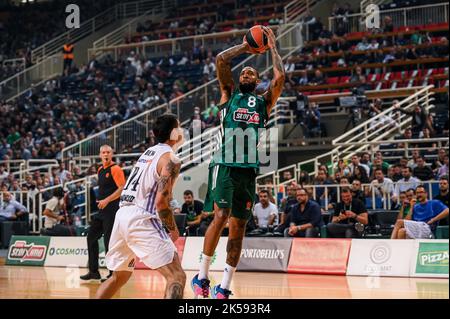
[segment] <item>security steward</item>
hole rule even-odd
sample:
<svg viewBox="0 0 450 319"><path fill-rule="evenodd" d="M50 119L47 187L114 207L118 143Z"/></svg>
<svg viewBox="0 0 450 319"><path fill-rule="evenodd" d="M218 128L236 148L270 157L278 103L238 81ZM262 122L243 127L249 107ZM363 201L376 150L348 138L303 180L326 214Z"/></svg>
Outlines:
<svg viewBox="0 0 450 319"><path fill-rule="evenodd" d="M68 73L70 73L74 57L74 46L71 42L69 38L63 46L63 68L64 72L67 68L68 69Z"/></svg>
<svg viewBox="0 0 450 319"><path fill-rule="evenodd" d="M104 238L105 254L108 250L109 242L114 223L116 213L119 208L119 198L126 182L123 170L116 164L112 161L113 151L109 145L104 145L100 147L100 157L102 161L102 165L98 171L98 183L99 189L97 201L97 205L99 209L99 213L93 216L88 233L87 238L89 264L89 272L85 275L81 276L80 279L85 280L106 280L101 278L99 271L99 248L98 241L103 234ZM108 278L112 275L110 271Z"/></svg>

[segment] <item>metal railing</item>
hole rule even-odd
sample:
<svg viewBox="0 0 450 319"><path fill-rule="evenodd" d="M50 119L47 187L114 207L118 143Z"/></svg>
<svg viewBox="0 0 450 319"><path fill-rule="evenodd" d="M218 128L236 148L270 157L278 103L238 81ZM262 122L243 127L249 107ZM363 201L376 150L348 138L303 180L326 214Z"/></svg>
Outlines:
<svg viewBox="0 0 450 319"><path fill-rule="evenodd" d="M157 56L161 57L167 54L172 55L190 50L197 45L201 45L209 49L214 50L223 47L223 43L232 38L240 38L247 33L248 29L240 29L242 30L237 30L213 33L192 36L180 37L169 39L149 41L144 41L137 43L133 43L100 47L95 47L88 49L88 57L99 56L104 54L108 54L116 60L128 55L132 50L140 56L146 58ZM277 26L270 26L274 31L280 26L276 25Z"/></svg>
<svg viewBox="0 0 450 319"><path fill-rule="evenodd" d="M319 203L321 207L324 211L332 210L334 209L332 205L341 202L341 190L345 187L352 187L348 184L329 184L315 185L309 184L304 186L309 194L309 197ZM394 205L392 204L398 204L398 198L394 193L395 188L401 184L405 184L409 185L409 183L397 182L392 182L392 192L388 193L384 193L381 197L376 187L370 183L361 184L361 190L364 195L366 208L374 210L379 209L388 210L392 210ZM287 186L295 180L292 179L274 184L260 184L256 186L257 191L265 189L271 193L276 204L278 205L281 198L285 197ZM438 188L439 184L439 180L430 180L421 182L426 188L428 193L429 199L433 199L439 192Z"/></svg>
<svg viewBox="0 0 450 319"><path fill-rule="evenodd" d="M274 184L278 183L284 171L293 169L292 174L297 181L302 171L306 171L308 175L315 175L321 163L326 163L332 173L337 166L339 159L346 159L359 152L364 151L379 150L372 145L377 144L369 142L378 142L382 144L384 140L387 140L409 124L411 120L411 116L404 114L399 115L395 122L390 121L387 115L395 111L395 107L393 106L377 115L367 120L341 136L333 140L332 143L337 146L332 150L314 158L297 163L257 177L257 183L263 184L266 179L272 179ZM434 93L430 90L434 87L431 85L421 89L412 95L401 101L397 105L407 110L413 109L416 104L428 110L435 105L430 104L433 100L431 97ZM378 122L378 125L372 125Z"/></svg>
<svg viewBox="0 0 450 319"><path fill-rule="evenodd" d="M362 0L360 3L360 7L361 13L363 13L364 15L367 6L371 4L380 5L388 1L386 0Z"/></svg>
<svg viewBox="0 0 450 319"><path fill-rule="evenodd" d="M157 0L151 0L149 1L140 1L138 6L124 6L124 9L129 8L134 8L135 12L140 14L139 16L104 36L96 40L93 44L93 48L113 46L124 42L124 41L127 36L131 36L131 34L135 33L137 24L145 20L157 15L165 14L175 5L176 1L174 0L165 0L161 1ZM126 16L129 17L134 16L138 15L138 14Z"/></svg>
<svg viewBox="0 0 450 319"><path fill-rule="evenodd" d="M61 74L62 74L63 64L61 53L48 57L36 64L16 74L11 77L0 82L0 99L8 101L12 100L24 93L27 90L40 85L49 79Z"/></svg>
<svg viewBox="0 0 450 319"><path fill-rule="evenodd" d="M293 0L284 7L284 23L292 23L297 22L302 15L307 12L310 8L316 4L317 0Z"/></svg>
<svg viewBox="0 0 450 319"><path fill-rule="evenodd" d="M135 145L144 142L156 117L169 111L177 115L180 122L184 122L191 117L196 106L203 110L212 104L216 104L220 98L218 80L215 79L207 83L172 100L167 104L160 105L114 126L67 147L63 149L63 159L66 160L72 158L79 160L86 156L97 155L99 147L104 144L110 144L116 151L116 153L121 153L122 147L130 145ZM297 38L301 28L301 24L294 24L276 38L285 45L280 50L280 55L286 57L299 48L303 42ZM271 68L269 52L259 55L252 55L248 57L232 69L234 78L237 78L243 66L250 64L256 68L265 70L262 74ZM72 153L72 157L67 155Z"/></svg>
<svg viewBox="0 0 450 319"><path fill-rule="evenodd" d="M80 24L80 28L72 29L56 37L44 44L31 51L31 58L33 63L36 63L46 57L60 52L62 47L69 36L72 42L74 42L92 34L105 26L117 21L117 20L129 18L138 16L148 12L151 7L156 6L160 3L160 1L154 0L143 0L139 1L127 2L117 4L113 7Z"/></svg>
<svg viewBox="0 0 450 319"><path fill-rule="evenodd" d="M383 28L384 24L384 19L387 17L391 17L394 28L403 27L441 23L448 22L449 18L448 14L449 6L448 2L443 3L403 8L384 10L380 11L380 28ZM329 17L329 30L334 33L341 22L347 33L348 32L358 32L367 31L365 20L365 14L359 13L347 15L345 23L340 17Z"/></svg>

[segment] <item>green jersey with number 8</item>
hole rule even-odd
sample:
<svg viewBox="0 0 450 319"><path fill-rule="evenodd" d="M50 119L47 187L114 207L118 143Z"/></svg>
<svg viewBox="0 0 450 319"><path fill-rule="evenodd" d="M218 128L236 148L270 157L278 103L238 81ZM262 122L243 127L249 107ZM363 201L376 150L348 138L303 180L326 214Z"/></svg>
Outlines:
<svg viewBox="0 0 450 319"><path fill-rule="evenodd" d="M252 93L242 93L237 89L233 91L229 100L225 103L219 106L221 121L221 127L218 136L220 141L212 160L209 166L212 167L218 164L233 167L259 169L259 161L257 148L259 141L259 129L264 128L268 118L265 98Z"/></svg>

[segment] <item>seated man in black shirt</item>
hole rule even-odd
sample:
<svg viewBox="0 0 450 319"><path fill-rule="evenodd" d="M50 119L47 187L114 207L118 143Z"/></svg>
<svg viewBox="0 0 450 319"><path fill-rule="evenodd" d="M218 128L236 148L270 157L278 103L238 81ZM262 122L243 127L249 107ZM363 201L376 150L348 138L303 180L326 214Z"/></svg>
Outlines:
<svg viewBox="0 0 450 319"><path fill-rule="evenodd" d="M298 203L296 197L296 191L298 187L298 185L294 182L293 182L287 185L287 197L283 198L281 201L280 210L282 211L280 220L280 224L284 223L285 220L293 206L294 206Z"/></svg>
<svg viewBox="0 0 450 319"><path fill-rule="evenodd" d="M341 202L337 203L332 220L332 222L327 225L327 232L329 237L336 238L354 238L359 237L362 231L361 226L368 224L368 213L363 203L359 200L352 197L352 191L348 188L343 188L341 192Z"/></svg>
<svg viewBox="0 0 450 319"><path fill-rule="evenodd" d="M209 213L203 212L204 204L198 200L194 200L193 193L191 190L186 190L183 195L184 195L184 204L183 202L181 213L186 215L186 226L188 226L189 235L196 235L198 230L198 235L204 235L208 226L212 219Z"/></svg>
<svg viewBox="0 0 450 319"><path fill-rule="evenodd" d="M321 208L317 203L309 199L308 192L303 188L297 188L296 195L298 203L292 207L283 224L282 224L274 231L279 232L284 232L286 237L318 237L320 227L322 223Z"/></svg>
<svg viewBox="0 0 450 319"><path fill-rule="evenodd" d="M442 176L439 180L439 188L440 192L439 195L435 196L433 199L441 201L445 206L450 207L449 204L449 190L448 185L449 187L448 177L446 176ZM449 217L442 219L439 221L439 225L441 226L450 224L449 223Z"/></svg>

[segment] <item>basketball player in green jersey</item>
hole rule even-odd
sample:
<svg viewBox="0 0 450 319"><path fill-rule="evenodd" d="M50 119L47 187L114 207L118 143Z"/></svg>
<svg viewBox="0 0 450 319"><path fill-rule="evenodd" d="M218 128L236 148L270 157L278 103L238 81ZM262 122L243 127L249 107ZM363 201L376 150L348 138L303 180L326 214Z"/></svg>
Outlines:
<svg viewBox="0 0 450 319"><path fill-rule="evenodd" d="M237 89L232 78L231 63L233 58L245 53L255 53L246 41L220 53L216 58L217 74L220 83L221 97L220 104L222 129L220 134L221 144L219 152L214 155L209 167L208 190L205 202L205 211L214 211L214 219L208 228L205 236L200 271L192 280L191 285L196 297L208 298L210 293L213 299L228 299L231 293L230 288L231 281L240 257L247 222L252 215L255 192L255 180L259 165L256 148L258 141L258 130L264 127L271 111L282 91L285 79L284 69L281 58L276 49L276 37L269 28L264 28L264 32L268 38L268 47L271 52L274 76L267 91L261 96L255 95L255 88L260 81L258 72L253 67L245 67L241 72ZM227 248L227 256L223 279L220 285L210 287L208 276L209 266L221 234L228 221L229 233ZM232 142L239 140L230 132L234 130L238 133L244 131L247 139L241 151L236 151L236 146Z"/></svg>

